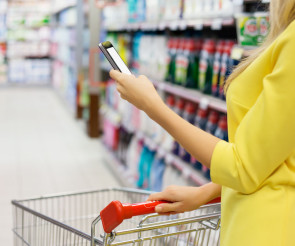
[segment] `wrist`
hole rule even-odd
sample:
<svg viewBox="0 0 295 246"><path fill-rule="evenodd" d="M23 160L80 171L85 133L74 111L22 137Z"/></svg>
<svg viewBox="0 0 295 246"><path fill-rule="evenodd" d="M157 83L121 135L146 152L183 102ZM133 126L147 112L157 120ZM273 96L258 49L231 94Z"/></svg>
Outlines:
<svg viewBox="0 0 295 246"><path fill-rule="evenodd" d="M211 182L212 183L209 183L200 187L199 187L204 198L205 204L216 198L221 196L221 186L217 184L215 184Z"/></svg>
<svg viewBox="0 0 295 246"><path fill-rule="evenodd" d="M164 103L160 96L157 94L154 96L149 98L144 109L144 111L151 119L156 120L159 113L164 111L165 104Z"/></svg>

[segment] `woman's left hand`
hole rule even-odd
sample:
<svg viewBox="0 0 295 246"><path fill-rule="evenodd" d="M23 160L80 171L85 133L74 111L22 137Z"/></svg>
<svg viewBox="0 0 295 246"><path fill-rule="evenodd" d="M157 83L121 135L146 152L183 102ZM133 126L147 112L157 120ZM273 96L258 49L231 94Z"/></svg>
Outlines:
<svg viewBox="0 0 295 246"><path fill-rule="evenodd" d="M110 70L110 77L117 82L117 89L121 96L121 97L137 107L137 108L142 110L149 114L158 103L162 103L162 100L158 94L152 83L146 76L142 75L136 78L134 75L128 75L115 70Z"/></svg>

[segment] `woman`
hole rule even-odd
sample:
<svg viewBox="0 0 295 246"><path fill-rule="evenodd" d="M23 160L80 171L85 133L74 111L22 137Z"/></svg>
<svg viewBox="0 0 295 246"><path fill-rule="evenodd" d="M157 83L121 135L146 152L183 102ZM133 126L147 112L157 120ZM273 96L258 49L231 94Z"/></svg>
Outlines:
<svg viewBox="0 0 295 246"><path fill-rule="evenodd" d="M151 195L149 200L167 200L173 203L160 205L155 209L159 213L176 213L193 210L204 204L215 197L222 196L221 239L221 246L295 246L294 226L295 216L295 44L295 0L272 0L270 6L270 16L271 28L269 36L265 43L246 60L238 66L228 80L226 85L227 95L229 137L230 143L225 142L203 131L188 123L177 115L166 106L156 92L151 82L144 76L135 77L112 70L109 75L117 82L117 88L122 97L144 111L164 128L189 152L204 165L211 169L212 183L197 188L193 187L169 187L162 192Z"/></svg>

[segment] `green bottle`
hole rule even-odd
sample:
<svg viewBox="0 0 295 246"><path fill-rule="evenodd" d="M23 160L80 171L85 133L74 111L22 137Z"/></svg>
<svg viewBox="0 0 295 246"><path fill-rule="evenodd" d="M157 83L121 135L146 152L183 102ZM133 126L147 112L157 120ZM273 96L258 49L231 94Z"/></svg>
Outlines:
<svg viewBox="0 0 295 246"><path fill-rule="evenodd" d="M207 94L211 94L211 90L212 84L213 74L214 58L215 42L212 40L207 40L204 45L204 47L201 53L201 55L199 67L199 90L204 93Z"/></svg>
<svg viewBox="0 0 295 246"><path fill-rule="evenodd" d="M179 40L175 38L171 38L168 43L168 49L169 49L168 53L167 67L165 79L166 81L171 83L175 83L175 79L176 61L176 56L179 43Z"/></svg>

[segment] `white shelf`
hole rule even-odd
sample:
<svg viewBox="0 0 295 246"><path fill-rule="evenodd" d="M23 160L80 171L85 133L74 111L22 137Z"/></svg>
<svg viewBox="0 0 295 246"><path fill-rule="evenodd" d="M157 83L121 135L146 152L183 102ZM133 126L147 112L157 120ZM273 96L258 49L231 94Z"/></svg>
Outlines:
<svg viewBox="0 0 295 246"><path fill-rule="evenodd" d="M188 28L193 28L197 30L201 30L205 27L211 27L212 30L220 30L224 26L232 26L236 23L234 17L218 17L214 18L209 18L190 19L168 20L164 20L157 22L149 22L127 23L117 23L107 24L103 27L110 31L133 30L163 30L167 28L173 30L184 30Z"/></svg>
<svg viewBox="0 0 295 246"><path fill-rule="evenodd" d="M222 100L209 95L206 95L196 90L192 89L184 88L184 87L168 83L169 82L153 82L155 86L159 89L172 94L183 98L196 103L200 103L202 100L206 99L208 102L208 106L211 108L216 110L220 112L226 113L227 111L226 102Z"/></svg>
<svg viewBox="0 0 295 246"><path fill-rule="evenodd" d="M70 1L72 2L67 2L63 4L59 4L59 5L54 7L52 11L53 16L54 15L60 13L60 12L69 8L77 6L76 5L76 1Z"/></svg>

